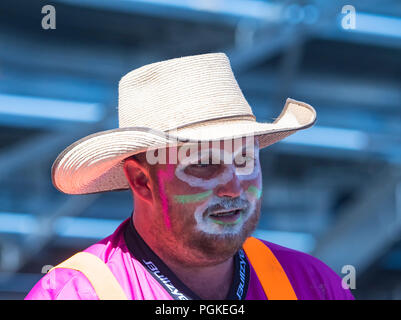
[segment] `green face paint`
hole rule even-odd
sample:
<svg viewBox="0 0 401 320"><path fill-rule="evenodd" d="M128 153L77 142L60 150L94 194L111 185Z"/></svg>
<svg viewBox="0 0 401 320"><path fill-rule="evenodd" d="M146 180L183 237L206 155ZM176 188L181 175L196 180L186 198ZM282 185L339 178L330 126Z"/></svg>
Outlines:
<svg viewBox="0 0 401 320"><path fill-rule="evenodd" d="M190 203L202 201L204 199L208 197L212 194L212 190L210 190L200 193L185 195L178 195L174 196L175 201L183 204L186 203Z"/></svg>
<svg viewBox="0 0 401 320"><path fill-rule="evenodd" d="M259 199L261 197L262 191L263 190L259 189L256 187L252 185L248 187L247 192L251 193L256 199Z"/></svg>

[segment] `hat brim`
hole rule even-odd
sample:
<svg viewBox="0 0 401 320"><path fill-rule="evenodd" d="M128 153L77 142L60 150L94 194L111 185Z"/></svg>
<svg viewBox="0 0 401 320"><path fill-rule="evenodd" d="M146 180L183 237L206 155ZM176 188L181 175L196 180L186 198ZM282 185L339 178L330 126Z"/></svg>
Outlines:
<svg viewBox="0 0 401 320"><path fill-rule="evenodd" d="M59 191L69 194L86 194L121 190L125 190L129 188L123 169L124 159L138 153L173 145L181 145L187 142L214 141L232 139L249 136L257 137L260 149L267 147L285 138L299 130L305 129L313 125L316 120L316 113L313 107L305 103L288 98L280 115L274 122L264 123L248 120L229 119L208 121L190 127L186 127L167 133L150 128L136 127L119 128L100 132L85 137L77 141L62 151L54 162L52 168L52 182Z"/></svg>

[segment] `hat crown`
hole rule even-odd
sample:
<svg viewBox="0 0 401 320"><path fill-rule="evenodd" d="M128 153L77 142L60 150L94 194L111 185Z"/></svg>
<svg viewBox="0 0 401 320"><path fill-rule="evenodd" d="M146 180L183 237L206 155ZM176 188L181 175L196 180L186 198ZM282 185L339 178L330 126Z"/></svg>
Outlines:
<svg viewBox="0 0 401 320"><path fill-rule="evenodd" d="M243 95L233 74L228 57L223 53L211 53L168 60L147 65L132 71L125 75L119 82L119 127L147 127L159 130L166 131L205 121L221 118L232 117L254 117L251 108Z"/></svg>

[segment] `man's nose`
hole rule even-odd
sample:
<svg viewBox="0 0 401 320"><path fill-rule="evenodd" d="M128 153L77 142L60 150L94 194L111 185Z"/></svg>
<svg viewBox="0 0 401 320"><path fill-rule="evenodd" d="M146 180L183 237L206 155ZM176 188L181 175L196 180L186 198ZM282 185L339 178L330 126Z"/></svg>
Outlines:
<svg viewBox="0 0 401 320"><path fill-rule="evenodd" d="M239 179L236 173L235 167L234 166L231 168L226 170L230 170L231 178L227 183L221 184L217 186L216 195L220 197L226 196L235 198L241 195L242 191L242 187Z"/></svg>

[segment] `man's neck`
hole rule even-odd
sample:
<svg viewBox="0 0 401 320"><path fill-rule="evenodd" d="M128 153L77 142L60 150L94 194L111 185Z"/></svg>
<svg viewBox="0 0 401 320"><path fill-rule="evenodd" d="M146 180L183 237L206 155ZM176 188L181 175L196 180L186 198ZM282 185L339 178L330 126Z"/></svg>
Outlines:
<svg viewBox="0 0 401 320"><path fill-rule="evenodd" d="M233 280L234 270L234 258L232 257L225 261L217 263L213 265L202 267L191 267L180 263L171 258L169 254L162 250L160 250L160 239L154 239L152 232L148 232L146 228L142 228L144 225L137 221L134 215L134 227L142 238L152 250L167 266L177 277L182 282L190 289L202 299L221 300L226 298L230 289L231 284Z"/></svg>

